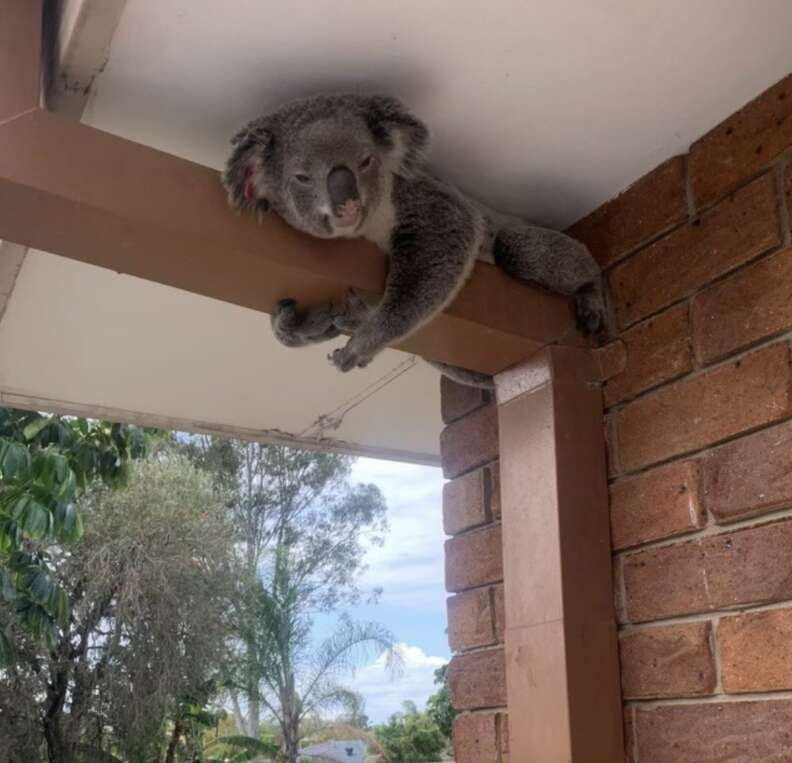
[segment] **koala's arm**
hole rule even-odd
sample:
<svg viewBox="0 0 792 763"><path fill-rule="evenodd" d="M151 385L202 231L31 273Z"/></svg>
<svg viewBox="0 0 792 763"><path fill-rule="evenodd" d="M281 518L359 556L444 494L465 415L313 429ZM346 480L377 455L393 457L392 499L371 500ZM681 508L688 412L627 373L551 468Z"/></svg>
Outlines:
<svg viewBox="0 0 792 763"><path fill-rule="evenodd" d="M335 351L330 357L334 365L342 371L365 366L384 348L410 335L430 320L448 304L462 285L474 262L480 227L471 211L455 198L419 185L409 189L409 206L399 211L399 223L391 235L390 264L383 298L353 333L346 346Z"/></svg>
<svg viewBox="0 0 792 763"><path fill-rule="evenodd" d="M493 248L494 262L509 274L522 279L536 282L558 293L574 296L578 328L586 335L593 335L604 328L606 314L600 268L595 260L583 244L563 233L531 225L519 220L511 220L497 230Z"/></svg>

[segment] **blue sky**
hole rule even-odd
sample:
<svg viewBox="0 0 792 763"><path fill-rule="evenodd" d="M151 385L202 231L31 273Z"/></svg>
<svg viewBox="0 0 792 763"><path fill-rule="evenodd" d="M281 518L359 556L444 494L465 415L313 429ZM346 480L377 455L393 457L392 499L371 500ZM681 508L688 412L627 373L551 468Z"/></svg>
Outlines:
<svg viewBox="0 0 792 763"><path fill-rule="evenodd" d="M433 671L451 658L447 643L443 545L445 538L442 527L442 475L440 469L362 458L354 464L352 479L356 482L374 483L381 489L387 501L390 530L382 547L369 546L366 560L368 568L361 581L362 587L369 590L379 586L384 590L377 605L352 608L349 613L355 620L375 620L389 628L401 646L404 668L401 676L393 679L385 669L382 655L364 666L344 683L362 694L366 702L366 711L372 722L381 722L394 712L399 711L404 700L414 700L420 709L433 691ZM317 622L317 637L331 625L326 622Z"/></svg>

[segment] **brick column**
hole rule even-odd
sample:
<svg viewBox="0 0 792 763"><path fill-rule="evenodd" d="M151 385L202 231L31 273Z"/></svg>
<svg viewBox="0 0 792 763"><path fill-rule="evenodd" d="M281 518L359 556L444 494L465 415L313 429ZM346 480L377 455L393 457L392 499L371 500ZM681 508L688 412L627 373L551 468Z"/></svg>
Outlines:
<svg viewBox="0 0 792 763"><path fill-rule="evenodd" d="M450 647L455 653L449 668L449 681L453 705L459 713L454 726L455 763L508 763L508 731L506 709L506 683L503 644L504 622L502 549L498 468L498 441L497 410L488 393L459 385L442 378L442 415L447 426L440 439L444 474L451 480L444 486L443 501L444 528L450 538L446 543L446 588L453 594L448 600L448 635Z"/></svg>

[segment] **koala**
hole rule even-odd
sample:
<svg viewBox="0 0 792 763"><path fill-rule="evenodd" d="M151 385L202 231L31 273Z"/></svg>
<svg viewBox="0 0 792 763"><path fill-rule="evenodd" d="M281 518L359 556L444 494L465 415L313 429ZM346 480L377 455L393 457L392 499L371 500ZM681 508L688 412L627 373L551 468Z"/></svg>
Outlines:
<svg viewBox="0 0 792 763"><path fill-rule="evenodd" d="M261 215L272 210L296 229L321 238L368 238L389 256L389 270L382 299L373 305L352 291L341 305L298 306L294 299L282 299L272 313L272 328L280 343L293 347L325 341L349 333L347 344L328 355L332 364L342 372L367 365L381 350L420 329L451 302L468 279L476 260L495 264L512 276L535 282L555 292L574 297L577 327L588 336L603 329L605 309L600 268L583 244L562 233L532 225L519 218L494 211L434 176L425 163L430 133L425 125L394 97L340 94L316 96L293 102L248 124L232 138L232 150L222 177L231 207ZM456 380L476 386L492 387L492 377L442 364L432 364Z"/></svg>

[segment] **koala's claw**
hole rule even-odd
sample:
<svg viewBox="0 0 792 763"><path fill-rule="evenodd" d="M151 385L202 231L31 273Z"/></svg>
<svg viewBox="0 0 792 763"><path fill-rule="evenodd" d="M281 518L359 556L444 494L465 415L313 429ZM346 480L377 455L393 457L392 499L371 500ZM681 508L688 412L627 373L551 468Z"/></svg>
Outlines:
<svg viewBox="0 0 792 763"><path fill-rule="evenodd" d="M605 325L605 307L600 289L587 285L580 289L575 295L575 315L577 328L584 335L590 337L598 335Z"/></svg>
<svg viewBox="0 0 792 763"><path fill-rule="evenodd" d="M579 331L585 336L595 336L599 332L603 325L603 318L600 312L595 310L583 308L576 311L576 324Z"/></svg>
<svg viewBox="0 0 792 763"><path fill-rule="evenodd" d="M296 308L297 303L295 299L291 298L280 299L277 303L277 311L280 312L292 308Z"/></svg>
<svg viewBox="0 0 792 763"><path fill-rule="evenodd" d="M347 372L357 367L363 368L369 363L371 359L362 357L347 347L343 347L335 350L327 357L335 367L342 372Z"/></svg>

